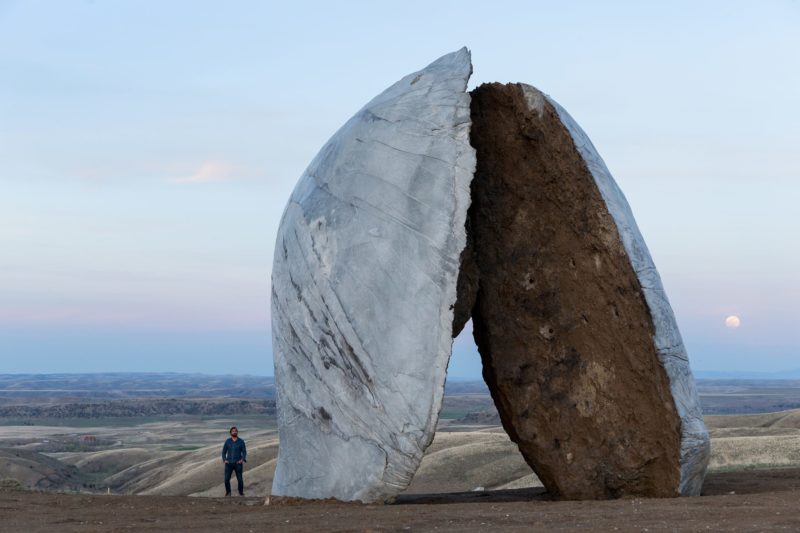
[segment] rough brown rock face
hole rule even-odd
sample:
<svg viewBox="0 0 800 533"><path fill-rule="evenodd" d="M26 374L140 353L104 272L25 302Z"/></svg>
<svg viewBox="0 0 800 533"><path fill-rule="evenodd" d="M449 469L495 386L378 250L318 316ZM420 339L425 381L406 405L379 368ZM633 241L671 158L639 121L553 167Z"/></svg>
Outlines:
<svg viewBox="0 0 800 533"><path fill-rule="evenodd" d="M464 251L454 323L456 334L472 314L475 339L483 361L483 372L506 430L548 490L559 498L578 499L619 497L628 494L659 497L679 495L681 428L666 373L653 345L654 326L638 279L595 182L552 105L543 98L536 100L518 84L484 84L471 93L471 143L477 152L477 167L472 186L472 203L467 224L470 246Z"/></svg>

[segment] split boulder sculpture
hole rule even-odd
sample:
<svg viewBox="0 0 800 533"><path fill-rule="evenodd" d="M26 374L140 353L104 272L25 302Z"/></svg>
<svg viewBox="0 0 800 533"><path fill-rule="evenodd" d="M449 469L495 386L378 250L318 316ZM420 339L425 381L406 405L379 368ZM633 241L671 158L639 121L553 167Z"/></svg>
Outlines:
<svg viewBox="0 0 800 533"><path fill-rule="evenodd" d="M328 141L299 180L281 220L275 252L272 285L272 323L280 446L272 493L276 496L386 502L407 487L435 433L453 339L471 317L486 381L507 432L550 493L564 499L612 498L628 495L661 497L699 494L709 457L709 441L684 345L657 272L625 198L584 132L562 107L535 88L522 84L483 84L469 94L465 89L473 68L465 47L400 80L366 105Z"/></svg>

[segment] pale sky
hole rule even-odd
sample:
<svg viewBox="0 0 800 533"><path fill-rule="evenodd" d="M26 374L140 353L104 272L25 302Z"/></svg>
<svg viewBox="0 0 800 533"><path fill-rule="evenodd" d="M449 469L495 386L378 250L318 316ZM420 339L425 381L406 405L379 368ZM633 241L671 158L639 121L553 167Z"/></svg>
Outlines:
<svg viewBox="0 0 800 533"><path fill-rule="evenodd" d="M272 374L268 282L278 221L292 187L319 148L361 106L397 79L466 44L472 51L475 71L470 86L491 81L531 83L558 100L586 130L627 196L664 281L696 370L775 371L800 368L800 249L797 244L800 195L800 2L787 0L756 2L380 2L0 1L0 372L161 371ZM477 378L481 364L469 337L458 339L450 375ZM740 316L740 328L725 328L728 315Z"/></svg>

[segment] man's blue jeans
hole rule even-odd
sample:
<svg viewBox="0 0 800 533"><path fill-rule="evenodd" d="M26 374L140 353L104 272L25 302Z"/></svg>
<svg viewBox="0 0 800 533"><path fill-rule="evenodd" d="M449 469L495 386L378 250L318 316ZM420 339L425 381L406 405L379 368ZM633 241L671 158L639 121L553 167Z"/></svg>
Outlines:
<svg viewBox="0 0 800 533"><path fill-rule="evenodd" d="M224 480L226 495L231 495L231 488L230 481L232 473L235 472L237 480L237 485L239 495L244 495L243 488L244 488L243 477L243 463L236 464L234 463L226 463L225 466Z"/></svg>

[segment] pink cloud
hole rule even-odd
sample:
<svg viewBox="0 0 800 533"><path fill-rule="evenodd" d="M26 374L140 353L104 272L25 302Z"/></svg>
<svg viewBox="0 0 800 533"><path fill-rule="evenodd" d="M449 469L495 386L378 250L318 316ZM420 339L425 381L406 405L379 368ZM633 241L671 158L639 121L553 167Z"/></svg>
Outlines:
<svg viewBox="0 0 800 533"><path fill-rule="evenodd" d="M173 179L172 181L176 183L186 184L195 183L207 183L227 181L235 178L244 176L246 173L242 168L223 161L215 160L209 160L202 163L189 175Z"/></svg>

